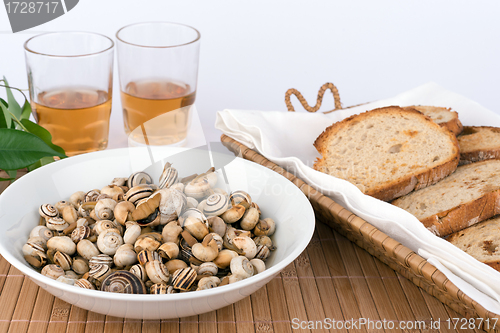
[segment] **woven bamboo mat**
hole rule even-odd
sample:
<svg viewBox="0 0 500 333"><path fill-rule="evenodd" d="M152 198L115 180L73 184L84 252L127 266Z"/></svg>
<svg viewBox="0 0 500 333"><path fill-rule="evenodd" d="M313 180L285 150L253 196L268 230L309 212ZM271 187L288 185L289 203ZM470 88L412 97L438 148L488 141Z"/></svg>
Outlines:
<svg viewBox="0 0 500 333"><path fill-rule="evenodd" d="M317 223L316 232L307 249L278 276L257 292L237 303L213 312L186 318L152 321L131 320L101 315L78 308L60 300L44 291L7 262L4 258L0 257L0 333L42 332L67 333L87 332L91 333L108 332L260 332L326 332L325 326L315 323L314 329L296 329L301 325L307 327L309 321L331 323L330 318L348 326L357 321L357 330L333 329L329 331L350 332L385 332L376 328L375 323L393 322L395 328L384 330L388 332L474 332L479 330L458 328L465 322L464 318L363 250L324 224ZM448 319L461 318L457 328L448 327ZM409 327L423 324L418 322L425 322L420 329L398 329L400 324ZM430 328L430 322L440 321L440 330ZM361 325L360 318L372 321L372 326Z"/></svg>

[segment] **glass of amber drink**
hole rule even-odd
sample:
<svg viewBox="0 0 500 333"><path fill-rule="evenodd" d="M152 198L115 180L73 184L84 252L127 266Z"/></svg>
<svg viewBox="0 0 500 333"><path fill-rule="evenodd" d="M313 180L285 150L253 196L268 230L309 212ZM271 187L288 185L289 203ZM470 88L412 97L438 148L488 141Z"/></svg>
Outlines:
<svg viewBox="0 0 500 333"><path fill-rule="evenodd" d="M125 131L131 140L142 144L155 145L184 145L189 125L190 110L195 100L197 84L200 35L198 31L192 27L180 24L164 22L148 22L129 25L122 28L116 33L117 43L117 55L124 123Z"/></svg>
<svg viewBox="0 0 500 333"><path fill-rule="evenodd" d="M37 122L51 133L53 143L62 147L68 156L105 149L108 143L109 124L112 97L113 63L114 42L109 38L99 34L84 32L61 32L59 33L47 33L30 38L24 43L31 103L32 108L35 113Z"/></svg>

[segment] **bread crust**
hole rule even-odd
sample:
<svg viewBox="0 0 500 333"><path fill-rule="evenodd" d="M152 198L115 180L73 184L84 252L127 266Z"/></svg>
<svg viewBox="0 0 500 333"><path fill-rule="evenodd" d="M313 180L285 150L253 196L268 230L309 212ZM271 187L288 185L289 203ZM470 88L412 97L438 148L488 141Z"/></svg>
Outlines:
<svg viewBox="0 0 500 333"><path fill-rule="evenodd" d="M448 122L444 122L438 123L437 124L451 131L456 136L460 134L463 130L463 126L459 119L458 114L456 111L452 111L452 109L450 108L434 107L431 108L439 109L444 109L452 114L453 114L453 119L449 120ZM417 110L418 111L424 113L417 108L422 106L421 105L417 105L415 106L410 106L407 108L412 108ZM431 107L428 106L423 106L429 108Z"/></svg>
<svg viewBox="0 0 500 333"><path fill-rule="evenodd" d="M428 169L421 172L412 174L394 181L390 182L366 192L366 194L385 201L390 201L396 198L407 194L414 190L420 189L433 184L450 174L457 168L459 160L459 146L455 135L450 131L444 130L427 116L412 108L401 108L397 106L388 106L348 117L341 121L333 124L325 129L314 142L314 146L323 157L323 158L318 158L314 165L314 169L324 173L324 156L326 155L329 139L345 127L355 120L361 121L365 118L370 116L374 112L392 113L394 112L403 113L407 112L417 114L429 122L429 126L433 126L447 134L455 149L456 153L441 164L433 168Z"/></svg>
<svg viewBox="0 0 500 333"><path fill-rule="evenodd" d="M461 152L460 157L460 162L459 160L460 165L463 165L490 159L500 159L500 146L495 149L478 149L473 151L467 152ZM465 126L463 132L466 133L472 131L476 129L488 129L499 134L500 138L500 127L482 126Z"/></svg>
<svg viewBox="0 0 500 333"><path fill-rule="evenodd" d="M438 213L420 220L424 225L425 227L438 236L444 237L490 218L500 213L500 189L488 193L477 199L463 204L446 211Z"/></svg>

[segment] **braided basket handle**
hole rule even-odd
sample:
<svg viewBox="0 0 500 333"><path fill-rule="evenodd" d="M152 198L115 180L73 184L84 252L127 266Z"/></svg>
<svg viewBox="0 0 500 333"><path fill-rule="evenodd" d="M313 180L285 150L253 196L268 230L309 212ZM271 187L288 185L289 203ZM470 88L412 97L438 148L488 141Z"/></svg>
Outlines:
<svg viewBox="0 0 500 333"><path fill-rule="evenodd" d="M295 95L306 111L310 112L315 112L319 110L321 106L323 99L324 94L327 89L331 90L334 98L335 109L327 111L323 113L329 113L342 108L340 97L338 91L336 87L333 83L326 83L319 89L318 93L316 105L313 107L309 106L307 102L301 93L294 88L288 89L285 95L285 102L287 106L288 111L295 111L290 99L291 95Z"/></svg>

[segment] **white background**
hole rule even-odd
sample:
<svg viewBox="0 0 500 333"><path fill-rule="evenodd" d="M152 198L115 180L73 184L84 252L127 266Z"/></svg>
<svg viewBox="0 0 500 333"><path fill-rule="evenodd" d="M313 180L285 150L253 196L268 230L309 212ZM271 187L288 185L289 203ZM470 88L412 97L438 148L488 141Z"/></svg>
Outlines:
<svg viewBox="0 0 500 333"><path fill-rule="evenodd" d="M221 133L213 129L216 111L226 108L269 110L286 110L284 95L286 90L293 87L301 91L309 102L314 104L318 88L325 82L333 82L338 88L344 106L387 98L430 81L478 102L493 111L500 113L500 3L496 0L466 1L403 1L399 0L315 1L269 0L239 1L199 0L195 1L125 0L80 0L79 4L65 15L45 24L20 33L12 34L4 6L0 8L0 75L5 75L14 86L27 88L23 49L23 42L33 35L47 31L82 30L102 33L114 39L115 32L121 27L135 22L160 20L184 23L196 27L202 34L198 91L196 104L207 140L218 141ZM116 70L111 125L110 148L127 146L123 127ZM333 105L329 92L322 110L332 109ZM299 103L293 99L297 109L301 109Z"/></svg>

